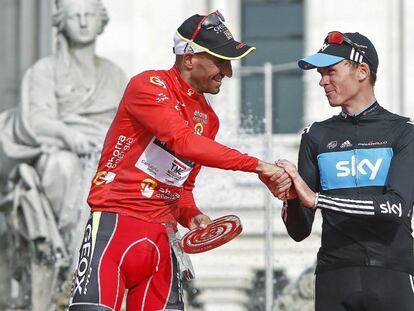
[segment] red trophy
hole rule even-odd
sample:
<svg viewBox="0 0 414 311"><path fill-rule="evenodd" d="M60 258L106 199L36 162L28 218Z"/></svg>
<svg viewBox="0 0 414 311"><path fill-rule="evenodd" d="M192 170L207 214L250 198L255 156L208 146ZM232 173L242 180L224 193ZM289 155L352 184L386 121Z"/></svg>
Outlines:
<svg viewBox="0 0 414 311"><path fill-rule="evenodd" d="M185 253L201 253L218 247L232 240L242 232L242 225L240 219L234 215L228 215L213 220L206 228L196 228L186 233L181 240L181 247Z"/></svg>

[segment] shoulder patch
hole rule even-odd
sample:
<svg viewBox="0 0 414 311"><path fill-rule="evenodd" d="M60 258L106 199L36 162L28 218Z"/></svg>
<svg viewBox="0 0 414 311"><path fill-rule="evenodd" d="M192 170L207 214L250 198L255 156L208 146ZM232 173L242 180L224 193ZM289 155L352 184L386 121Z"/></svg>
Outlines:
<svg viewBox="0 0 414 311"><path fill-rule="evenodd" d="M150 76L149 80L151 81L149 82L155 85L159 86L165 89L167 89L166 83L161 79L160 78L159 76Z"/></svg>

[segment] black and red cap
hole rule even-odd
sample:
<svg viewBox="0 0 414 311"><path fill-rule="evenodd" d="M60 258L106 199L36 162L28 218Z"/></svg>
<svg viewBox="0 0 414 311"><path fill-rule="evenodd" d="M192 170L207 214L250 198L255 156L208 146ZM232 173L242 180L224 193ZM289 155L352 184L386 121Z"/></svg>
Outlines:
<svg viewBox="0 0 414 311"><path fill-rule="evenodd" d="M256 50L256 48L250 46L245 43L236 41L228 28L224 25L224 19L218 10L205 16L196 14L184 21L177 31L174 37L174 54L181 55L188 52L196 53L205 52L222 59L229 60L236 60L242 58L251 52Z"/></svg>

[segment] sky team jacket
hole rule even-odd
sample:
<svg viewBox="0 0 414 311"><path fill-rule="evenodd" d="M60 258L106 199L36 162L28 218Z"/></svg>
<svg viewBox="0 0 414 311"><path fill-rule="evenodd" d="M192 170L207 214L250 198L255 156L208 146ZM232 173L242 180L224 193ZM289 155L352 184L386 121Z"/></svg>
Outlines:
<svg viewBox="0 0 414 311"><path fill-rule="evenodd" d="M167 71L146 71L132 78L127 86L116 115L107 134L96 174L92 181L88 202L92 211L102 211L122 213L151 222L178 221L186 227L192 217L200 213L194 201L192 192L196 177L202 165L229 170L239 170L254 173L259 160L213 141L219 128L219 119L203 95L196 92L182 78L176 66Z"/></svg>
<svg viewBox="0 0 414 311"><path fill-rule="evenodd" d="M414 121L394 114L375 103L358 116L350 116L343 112L338 115L324 121L314 123L304 131L300 147L298 169L300 174L312 190L320 193L317 208L321 210L323 220L321 243L317 259L317 272L345 266L379 266L414 274L413 243L411 222L414 199ZM304 207L298 199L287 201L282 212L282 216L290 236L299 242L310 234L316 210Z"/></svg>

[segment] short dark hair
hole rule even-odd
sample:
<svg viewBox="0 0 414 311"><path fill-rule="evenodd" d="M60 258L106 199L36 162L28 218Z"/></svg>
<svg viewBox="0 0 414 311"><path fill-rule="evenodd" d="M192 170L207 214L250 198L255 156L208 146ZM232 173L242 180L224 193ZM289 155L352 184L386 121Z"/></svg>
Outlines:
<svg viewBox="0 0 414 311"><path fill-rule="evenodd" d="M376 83L377 75L374 71L373 72L370 66L368 66L370 69L370 82L373 87ZM355 69L362 63L360 63L356 62L351 60L345 59L345 61L349 64Z"/></svg>

